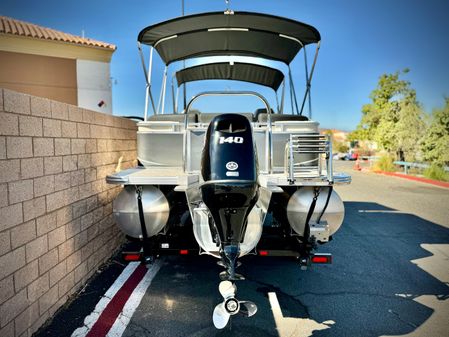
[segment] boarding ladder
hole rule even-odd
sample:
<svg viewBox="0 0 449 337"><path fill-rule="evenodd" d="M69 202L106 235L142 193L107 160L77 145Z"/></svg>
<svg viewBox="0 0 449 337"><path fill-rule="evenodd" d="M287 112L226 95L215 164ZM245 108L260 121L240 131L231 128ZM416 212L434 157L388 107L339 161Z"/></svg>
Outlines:
<svg viewBox="0 0 449 337"><path fill-rule="evenodd" d="M288 180L292 184L298 179L318 179L323 180L327 179L329 183L333 183L332 168L332 143L330 135L323 135L316 133L310 134L291 134L285 146L285 162L284 164L285 172L288 176Z"/></svg>

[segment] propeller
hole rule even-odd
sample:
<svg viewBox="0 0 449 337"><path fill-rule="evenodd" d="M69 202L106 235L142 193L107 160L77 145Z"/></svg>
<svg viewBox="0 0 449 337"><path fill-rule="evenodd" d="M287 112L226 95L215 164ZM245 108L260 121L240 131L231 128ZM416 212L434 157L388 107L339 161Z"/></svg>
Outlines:
<svg viewBox="0 0 449 337"><path fill-rule="evenodd" d="M221 282L219 286L219 291L224 299L224 301L216 306L213 313L213 320L214 326L218 329L223 329L228 323L231 316L240 313L246 317L250 317L254 315L257 311L257 306L253 302L249 301L239 301L235 298L235 294L237 289L236 285L231 282L226 280Z"/></svg>

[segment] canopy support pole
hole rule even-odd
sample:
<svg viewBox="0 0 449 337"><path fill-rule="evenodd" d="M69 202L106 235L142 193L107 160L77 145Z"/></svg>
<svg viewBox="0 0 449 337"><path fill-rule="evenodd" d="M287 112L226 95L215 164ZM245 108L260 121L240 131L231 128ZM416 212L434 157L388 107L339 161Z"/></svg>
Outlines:
<svg viewBox="0 0 449 337"><path fill-rule="evenodd" d="M292 105L292 114L293 112L293 99L294 101L296 110L296 114L300 113L299 112L298 104L296 94L294 87L293 78L291 71L290 65L288 65L288 71L290 83Z"/></svg>
<svg viewBox="0 0 449 337"><path fill-rule="evenodd" d="M151 77L152 71L153 51L153 47L150 48L150 56L148 70L148 74L145 66L145 62L143 53L140 42L138 42L138 48L141 60L141 62L144 73L146 84L145 110L144 111L144 121L148 120L147 119L148 111L148 101L150 97L150 99L152 104L153 112L155 113L156 111L154 101L151 90Z"/></svg>
<svg viewBox="0 0 449 337"><path fill-rule="evenodd" d="M311 86L311 82L313 75L320 47L320 40L317 44L317 46L315 54L314 59L311 70L310 75L307 81L306 90L301 107L300 115L302 115L303 110L306 102L306 100L310 92ZM310 118L312 117L311 112L310 110Z"/></svg>
<svg viewBox="0 0 449 337"><path fill-rule="evenodd" d="M163 81L163 85L162 90L163 90L162 95L161 114L164 114L165 110L165 100L166 92L167 80L167 76L168 66L165 66L164 71Z"/></svg>
<svg viewBox="0 0 449 337"><path fill-rule="evenodd" d="M282 114L283 114L284 107L285 93L285 77L282 83L282 87L281 102L279 113Z"/></svg>

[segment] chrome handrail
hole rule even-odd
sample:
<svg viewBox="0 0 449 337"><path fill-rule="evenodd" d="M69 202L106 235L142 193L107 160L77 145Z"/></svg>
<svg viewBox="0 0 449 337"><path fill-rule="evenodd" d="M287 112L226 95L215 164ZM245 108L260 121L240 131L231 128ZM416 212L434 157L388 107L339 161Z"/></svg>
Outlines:
<svg viewBox="0 0 449 337"><path fill-rule="evenodd" d="M188 113L193 103L199 98L205 96L253 96L258 98L262 101L266 108L267 112L267 129L268 135L266 144L267 162L268 173L272 174L272 158L273 154L272 141L272 131L271 112L271 108L268 102L265 97L260 94L256 92L250 91L207 91L199 93L192 98L187 105L185 110L184 129L183 154L183 158L184 172L187 172L187 137L188 117Z"/></svg>

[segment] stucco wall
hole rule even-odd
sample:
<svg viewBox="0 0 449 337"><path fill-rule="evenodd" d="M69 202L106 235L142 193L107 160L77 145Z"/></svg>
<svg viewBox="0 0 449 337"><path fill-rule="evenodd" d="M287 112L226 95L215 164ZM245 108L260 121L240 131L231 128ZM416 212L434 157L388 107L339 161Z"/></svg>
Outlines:
<svg viewBox="0 0 449 337"><path fill-rule="evenodd" d="M136 125L132 121L84 109L58 102L14 92L6 89L0 89L0 336L30 336L93 275L98 266L112 255L123 239L112 219L112 200L121 188L105 184L105 175L115 171L117 164L121 160L121 168L133 167L136 156Z"/></svg>

